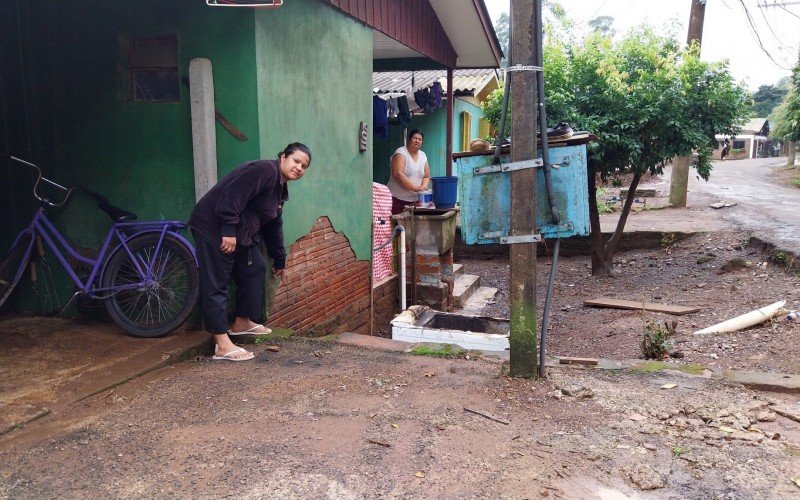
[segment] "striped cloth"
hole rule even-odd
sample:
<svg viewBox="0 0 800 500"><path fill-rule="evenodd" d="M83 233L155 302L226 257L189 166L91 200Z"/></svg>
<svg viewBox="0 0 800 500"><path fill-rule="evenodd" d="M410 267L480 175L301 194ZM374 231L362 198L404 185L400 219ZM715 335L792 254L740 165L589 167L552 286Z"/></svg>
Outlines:
<svg viewBox="0 0 800 500"><path fill-rule="evenodd" d="M379 183L373 183L373 249L379 247L391 237L392 227L391 211L392 201L391 194L387 186ZM393 246L390 244L379 250L373 254L373 282L376 283L392 274L392 258Z"/></svg>

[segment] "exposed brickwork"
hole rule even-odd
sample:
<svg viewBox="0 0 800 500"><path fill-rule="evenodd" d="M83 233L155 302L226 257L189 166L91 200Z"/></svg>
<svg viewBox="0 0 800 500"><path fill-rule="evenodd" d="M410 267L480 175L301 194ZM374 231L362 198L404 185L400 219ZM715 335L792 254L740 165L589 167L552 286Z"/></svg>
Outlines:
<svg viewBox="0 0 800 500"><path fill-rule="evenodd" d="M297 333L318 336L349 331L369 335L370 327L370 261L358 261L344 234L335 231L327 217L320 217L307 235L297 240L289 249L286 269L283 281L277 292L270 311L268 325L294 329Z"/></svg>
<svg viewBox="0 0 800 500"><path fill-rule="evenodd" d="M395 274L376 284L373 289L373 299L374 305L373 309L374 321L373 335L391 338L391 329L389 322L400 312L399 305L399 276Z"/></svg>

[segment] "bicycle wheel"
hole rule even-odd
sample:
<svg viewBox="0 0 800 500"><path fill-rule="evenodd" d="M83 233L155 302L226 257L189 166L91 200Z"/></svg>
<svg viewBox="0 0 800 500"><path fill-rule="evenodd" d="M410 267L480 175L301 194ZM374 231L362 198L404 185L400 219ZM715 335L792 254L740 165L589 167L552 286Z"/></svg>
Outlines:
<svg viewBox="0 0 800 500"><path fill-rule="evenodd" d="M157 255L156 250L160 235L151 233L138 236L128 241L128 247L137 260L140 270L152 265L153 273L152 283L145 283L125 249L120 247L110 256L102 281L102 287L111 289L113 294L106 299L106 307L113 320L127 332L138 337L155 337L165 335L181 325L188 317L198 300L199 274L195 260L189 248L177 239L169 235L165 236ZM114 292L114 288L139 285L133 288Z"/></svg>
<svg viewBox="0 0 800 500"><path fill-rule="evenodd" d="M29 250L31 241L33 237L30 233L23 233L14 243L7 253L4 260L0 266L0 306L2 306L13 291L17 284L15 280L17 274L25 259L24 265L28 264L27 260L30 256Z"/></svg>

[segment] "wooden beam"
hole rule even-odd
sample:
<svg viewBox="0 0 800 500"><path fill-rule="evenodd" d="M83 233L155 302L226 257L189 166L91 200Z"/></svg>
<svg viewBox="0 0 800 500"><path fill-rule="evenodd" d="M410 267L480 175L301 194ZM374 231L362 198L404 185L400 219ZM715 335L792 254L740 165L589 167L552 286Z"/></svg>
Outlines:
<svg viewBox="0 0 800 500"><path fill-rule="evenodd" d="M656 312L661 312L673 315L683 315L698 312L702 309L697 307L673 306L669 305L652 303L640 301L634 301L606 298L602 298L593 299L584 301L584 305L589 307L610 308L633 310L644 310Z"/></svg>

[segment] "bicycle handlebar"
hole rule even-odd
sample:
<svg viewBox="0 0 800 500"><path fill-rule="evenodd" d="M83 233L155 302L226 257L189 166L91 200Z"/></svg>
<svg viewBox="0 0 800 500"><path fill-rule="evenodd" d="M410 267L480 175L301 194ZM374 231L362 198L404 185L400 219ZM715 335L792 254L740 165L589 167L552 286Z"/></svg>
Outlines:
<svg viewBox="0 0 800 500"><path fill-rule="evenodd" d="M39 201L53 207L59 207L65 205L73 192L78 186L74 186L67 188L59 184L44 177L40 168L36 165L30 162L21 159L12 155L1 153L5 156L12 160L30 167L36 171L37 175L37 179L34 185L33 190L34 197ZM37 191L40 181L43 181L61 190L66 192L66 194L60 202L53 202L46 198L40 195Z"/></svg>

